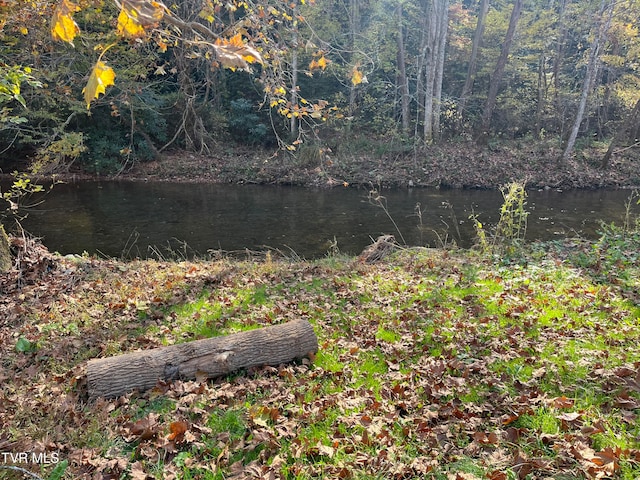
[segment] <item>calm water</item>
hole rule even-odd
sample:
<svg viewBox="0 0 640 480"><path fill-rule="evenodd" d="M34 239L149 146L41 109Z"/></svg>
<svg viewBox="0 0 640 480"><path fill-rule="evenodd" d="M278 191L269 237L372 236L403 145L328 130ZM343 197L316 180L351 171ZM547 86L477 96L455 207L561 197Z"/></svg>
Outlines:
<svg viewBox="0 0 640 480"><path fill-rule="evenodd" d="M371 203L366 189L342 188L319 190L289 187L121 182L86 182L56 186L41 205L31 208L23 226L33 234L41 237L50 250L65 254L87 252L110 256L149 257L155 251L166 255L170 251L205 254L210 249L233 251L274 249L308 258L316 258L325 255L334 241L341 252L357 254L379 234L390 233L401 239L392 221L382 208ZM469 216L474 212L486 227L496 222L502 198L498 191L422 189L382 191L390 215L409 245L440 246L443 241L453 241L462 246L472 245L474 232ZM530 212L527 237L531 240L576 236L595 238L601 221L621 223L630 191L560 191L529 191L527 208Z"/></svg>

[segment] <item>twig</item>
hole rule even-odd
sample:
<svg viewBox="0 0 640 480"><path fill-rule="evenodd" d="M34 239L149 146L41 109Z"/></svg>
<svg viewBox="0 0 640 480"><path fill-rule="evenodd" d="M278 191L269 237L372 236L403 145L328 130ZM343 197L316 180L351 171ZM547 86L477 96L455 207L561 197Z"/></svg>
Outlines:
<svg viewBox="0 0 640 480"><path fill-rule="evenodd" d="M404 245L406 245L406 242L397 224L389 212L386 203L386 197L380 195L377 190L373 189L369 191L368 198L371 204L379 207L383 210L394 226L400 237Z"/></svg>
<svg viewBox="0 0 640 480"><path fill-rule="evenodd" d="M32 477L39 480L44 480L43 478L23 468L14 466L0 466L0 469L5 469L17 471L31 476Z"/></svg>

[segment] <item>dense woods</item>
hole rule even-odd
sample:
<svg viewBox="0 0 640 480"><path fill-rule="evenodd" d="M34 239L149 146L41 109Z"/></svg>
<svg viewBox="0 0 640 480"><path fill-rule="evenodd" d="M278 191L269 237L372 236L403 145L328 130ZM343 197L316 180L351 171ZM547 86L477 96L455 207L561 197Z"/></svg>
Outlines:
<svg viewBox="0 0 640 480"><path fill-rule="evenodd" d="M598 142L612 150L635 146L638 136L639 71L638 2L605 0L401 0L230 1L206 0L167 1L163 19L144 23L141 35L123 34L118 13L121 8L140 13L147 1L116 2L104 1L4 0L0 2L0 152L4 160L30 157L41 171L66 171L73 163L94 172L119 171L156 157L161 152L175 147L211 155L230 143L285 148L295 154L339 147L348 138L351 145L372 143L400 145L404 149L436 142L473 141L482 146L507 139L554 140L566 161L577 148ZM82 93L98 60L113 69L116 78L88 108ZM71 43L53 40L51 19L63 4L78 26L79 34ZM254 51L259 61L249 65L228 57L233 48ZM602 158L602 168L609 165L611 152Z"/></svg>

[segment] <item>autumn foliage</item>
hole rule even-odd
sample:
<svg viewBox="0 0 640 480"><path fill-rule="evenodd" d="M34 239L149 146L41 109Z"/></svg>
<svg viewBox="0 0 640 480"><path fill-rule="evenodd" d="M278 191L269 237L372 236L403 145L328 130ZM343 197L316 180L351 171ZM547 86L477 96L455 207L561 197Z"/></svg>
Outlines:
<svg viewBox="0 0 640 480"><path fill-rule="evenodd" d="M117 18L116 32L119 37L130 40L142 39L148 36L153 28L157 27L165 16L172 18L171 23L186 27L190 25L173 16L167 7L161 2L153 0L123 0L119 2L120 12ZM230 38L219 37L209 44L216 53L215 61L224 67L232 69L249 69L249 63L263 63L262 59L257 50L245 42L241 34L237 33ZM54 40L66 42L73 46L74 39L81 31L73 18L73 14L80 11L80 7L69 0L60 0L53 16L51 31ZM88 82L84 90L85 99L88 109L92 100L105 93L107 87L114 84L115 72L100 59L93 68ZM105 47L100 57L101 58L109 47ZM207 27L199 26L201 31ZM192 24L190 28L195 28L196 24ZM161 43L160 48L166 48ZM208 32L214 37L213 32Z"/></svg>

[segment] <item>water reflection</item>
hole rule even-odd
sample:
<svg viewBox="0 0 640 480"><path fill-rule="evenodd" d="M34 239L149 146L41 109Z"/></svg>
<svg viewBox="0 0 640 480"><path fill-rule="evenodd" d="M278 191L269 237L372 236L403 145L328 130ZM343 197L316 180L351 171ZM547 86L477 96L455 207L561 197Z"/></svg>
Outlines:
<svg viewBox="0 0 640 480"><path fill-rule="evenodd" d="M41 205L31 210L24 225L31 233L42 237L49 248L64 254L87 252L115 256L149 256L149 246L156 246L161 252L170 242L174 249L186 244L189 252L205 253L209 249L237 250L275 248L309 258L325 255L334 239L341 252L358 253L378 235L385 233L399 234L390 218L396 223L408 245L440 246L442 242L454 241L463 247L473 244L474 231L469 216L474 212L483 224L491 225L497 220L502 199L501 193L494 191L420 189L382 191L388 212L369 201L367 189L346 188L319 190L289 187L117 182L88 182L56 186ZM527 234L528 239L550 239L569 235L596 238L601 221L622 223L629 191L529 191L527 208L530 212Z"/></svg>

